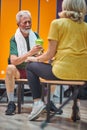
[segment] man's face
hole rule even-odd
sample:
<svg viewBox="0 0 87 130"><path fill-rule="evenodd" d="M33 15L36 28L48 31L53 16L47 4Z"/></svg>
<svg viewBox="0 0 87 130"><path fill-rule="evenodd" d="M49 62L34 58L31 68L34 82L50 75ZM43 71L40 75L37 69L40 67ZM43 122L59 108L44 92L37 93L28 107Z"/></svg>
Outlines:
<svg viewBox="0 0 87 130"><path fill-rule="evenodd" d="M21 17L19 25L19 27L22 33L27 34L29 34L30 28L31 30L32 23L31 18L27 16L22 16L24 17Z"/></svg>

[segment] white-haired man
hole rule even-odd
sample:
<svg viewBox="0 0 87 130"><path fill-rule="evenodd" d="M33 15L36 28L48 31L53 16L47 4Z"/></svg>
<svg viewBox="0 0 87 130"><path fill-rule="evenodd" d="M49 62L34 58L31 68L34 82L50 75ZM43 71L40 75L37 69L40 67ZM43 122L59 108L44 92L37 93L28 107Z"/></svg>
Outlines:
<svg viewBox="0 0 87 130"><path fill-rule="evenodd" d="M38 34L32 31L31 26L32 26L32 22L31 13L29 11L25 10L22 10L18 12L16 16L16 19L18 27L16 31L14 36L11 38L10 43L10 51L9 58L10 64L8 64L6 72L6 76L5 80L7 95L8 99L8 103L7 110L5 112L6 115L10 115L14 114L15 110L16 110L16 106L14 102L14 91L15 83L15 79L20 78L26 78L26 74L25 69L26 63L25 61L28 56L30 56L34 55L43 48L39 45L36 46L35 44L35 40L40 37L38 35Z"/></svg>

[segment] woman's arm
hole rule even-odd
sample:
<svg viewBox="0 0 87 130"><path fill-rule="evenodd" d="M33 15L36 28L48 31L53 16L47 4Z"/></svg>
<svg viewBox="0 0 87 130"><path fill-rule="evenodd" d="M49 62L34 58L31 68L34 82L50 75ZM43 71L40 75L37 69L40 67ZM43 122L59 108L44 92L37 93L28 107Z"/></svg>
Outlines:
<svg viewBox="0 0 87 130"><path fill-rule="evenodd" d="M26 61L35 61L38 62L36 61L42 62L50 60L54 57L57 49L58 42L55 40L48 40L48 48L46 52L41 55L37 57L28 57Z"/></svg>

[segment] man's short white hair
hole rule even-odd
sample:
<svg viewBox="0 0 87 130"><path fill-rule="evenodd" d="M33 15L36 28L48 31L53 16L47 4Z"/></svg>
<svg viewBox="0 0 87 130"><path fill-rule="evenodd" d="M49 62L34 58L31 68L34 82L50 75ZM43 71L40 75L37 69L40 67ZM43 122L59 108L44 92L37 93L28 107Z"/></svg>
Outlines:
<svg viewBox="0 0 87 130"><path fill-rule="evenodd" d="M29 16L31 19L31 13L27 10L23 10L19 11L16 15L16 20L18 24L20 22L20 18L23 16Z"/></svg>

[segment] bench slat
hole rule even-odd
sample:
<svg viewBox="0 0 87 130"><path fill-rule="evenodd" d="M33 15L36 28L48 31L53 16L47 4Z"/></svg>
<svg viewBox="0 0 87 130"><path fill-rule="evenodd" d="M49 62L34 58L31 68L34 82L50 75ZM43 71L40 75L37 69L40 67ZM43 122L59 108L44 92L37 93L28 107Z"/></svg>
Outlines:
<svg viewBox="0 0 87 130"><path fill-rule="evenodd" d="M40 82L45 83L55 84L64 85L84 85L85 83L85 81L77 81L73 80L75 81L63 80L47 80L40 78ZM19 82L28 83L28 80L26 79L16 79L15 82ZM0 78L1 83L2 82L5 82L5 78Z"/></svg>
<svg viewBox="0 0 87 130"><path fill-rule="evenodd" d="M50 80L40 79L41 82L44 83L56 84L63 85L84 85L85 83L85 81L74 81L62 80Z"/></svg>

